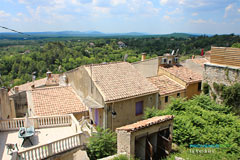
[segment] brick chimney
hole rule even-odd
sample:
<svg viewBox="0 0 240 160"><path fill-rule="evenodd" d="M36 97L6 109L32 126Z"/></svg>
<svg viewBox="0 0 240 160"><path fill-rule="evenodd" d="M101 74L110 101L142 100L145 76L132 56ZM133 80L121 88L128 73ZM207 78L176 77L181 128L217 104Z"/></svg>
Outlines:
<svg viewBox="0 0 240 160"><path fill-rule="evenodd" d="M146 53L142 53L141 61L145 61L146 57Z"/></svg>
<svg viewBox="0 0 240 160"><path fill-rule="evenodd" d="M47 79L51 78L51 76L52 72L50 71L49 71L46 73Z"/></svg>

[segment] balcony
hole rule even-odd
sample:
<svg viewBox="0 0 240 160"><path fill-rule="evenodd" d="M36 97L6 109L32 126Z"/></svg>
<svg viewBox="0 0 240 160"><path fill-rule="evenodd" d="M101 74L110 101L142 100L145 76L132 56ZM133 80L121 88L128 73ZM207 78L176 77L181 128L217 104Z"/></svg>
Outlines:
<svg viewBox="0 0 240 160"><path fill-rule="evenodd" d="M28 120L24 118L17 118L9 120L0 120L0 138L1 136L0 145L0 159L21 159L32 160L48 158L57 154L77 148L87 143L87 138L95 131L92 125L88 123L88 119L83 119L79 122L72 114L68 115L64 115L43 117L29 117ZM31 139L33 145L30 144L27 140L21 148L21 145L23 140L18 137L18 131L20 127L24 127L26 121L30 121L33 125L35 129L35 135ZM19 151L13 153L13 155L7 155L7 148L4 144L17 144Z"/></svg>

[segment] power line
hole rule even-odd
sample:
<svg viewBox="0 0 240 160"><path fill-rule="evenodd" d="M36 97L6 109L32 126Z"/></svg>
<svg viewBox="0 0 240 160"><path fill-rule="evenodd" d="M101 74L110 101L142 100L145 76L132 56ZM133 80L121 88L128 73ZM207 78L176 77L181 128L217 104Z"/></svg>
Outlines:
<svg viewBox="0 0 240 160"><path fill-rule="evenodd" d="M0 26L1 28L15 32L21 34L29 36L31 36L31 35L23 33L24 32L15 31L17 30L12 29L2 26Z"/></svg>

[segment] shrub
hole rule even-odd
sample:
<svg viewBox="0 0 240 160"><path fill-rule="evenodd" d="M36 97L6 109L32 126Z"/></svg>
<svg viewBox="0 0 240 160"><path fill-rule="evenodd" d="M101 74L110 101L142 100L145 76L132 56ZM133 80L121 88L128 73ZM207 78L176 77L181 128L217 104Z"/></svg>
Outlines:
<svg viewBox="0 0 240 160"><path fill-rule="evenodd" d="M240 114L240 83L235 83L234 85L230 86L225 86L221 95L221 97L223 100L225 104L225 105L232 106L234 111L238 114Z"/></svg>
<svg viewBox="0 0 240 160"><path fill-rule="evenodd" d="M89 138L89 142L87 147L87 151L88 155L91 160L95 160L101 158L116 154L117 150L117 140L116 133L113 132L108 129L105 130L101 128L97 128L97 133L94 133L92 137Z"/></svg>
<svg viewBox="0 0 240 160"><path fill-rule="evenodd" d="M205 94L209 94L209 93L210 85L209 87L208 83L203 83L203 93Z"/></svg>
<svg viewBox="0 0 240 160"><path fill-rule="evenodd" d="M225 153L234 154L240 153L240 121L238 117L231 114L230 111L231 109L222 105L217 104L209 98L209 96L201 94L203 95L196 96L192 99L187 101L183 99L178 99L172 100L172 102L165 110L161 111L155 110L157 109L146 110L146 115L154 115L154 116L171 114L175 116L174 120L173 137L173 142L186 147L189 147L190 144L226 144L231 145L225 149L221 149L220 151ZM154 113L148 113L152 111Z"/></svg>

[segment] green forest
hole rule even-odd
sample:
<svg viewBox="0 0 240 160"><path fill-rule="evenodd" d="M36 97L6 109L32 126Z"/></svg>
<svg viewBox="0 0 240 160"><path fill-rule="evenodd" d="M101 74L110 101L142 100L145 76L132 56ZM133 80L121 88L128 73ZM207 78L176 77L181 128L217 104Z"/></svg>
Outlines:
<svg viewBox="0 0 240 160"><path fill-rule="evenodd" d="M235 43L240 42L240 36L232 34L229 35L217 35L209 37L207 36L182 36L170 37L152 36L120 37L97 37L95 38L73 37L30 39L0 39L0 79L1 85L8 88L31 81L32 81L32 73L35 72L35 76L39 79L45 77L45 73L49 70L55 73L61 73L85 64L119 61L123 61L124 55L128 55L127 62L134 62L140 60L142 52L147 53L147 58L150 58L163 55L165 53L170 53L174 50L179 50L178 54L182 56L189 57L193 54L200 55L202 47L205 51L210 50L211 46L218 46L227 47L231 46Z"/></svg>

